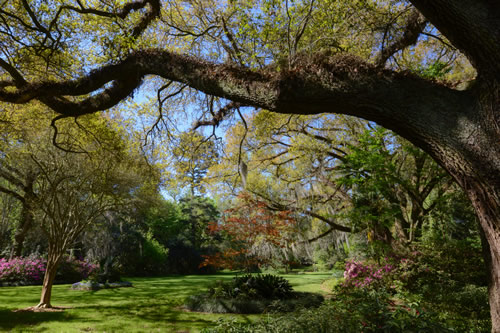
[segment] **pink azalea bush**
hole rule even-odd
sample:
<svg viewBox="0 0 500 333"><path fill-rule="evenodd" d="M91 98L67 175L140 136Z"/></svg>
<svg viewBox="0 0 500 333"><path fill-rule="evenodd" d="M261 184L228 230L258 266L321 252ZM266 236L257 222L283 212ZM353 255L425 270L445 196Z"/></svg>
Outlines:
<svg viewBox="0 0 500 333"><path fill-rule="evenodd" d="M46 259L37 257L16 257L9 260L0 257L0 283L40 284L43 280L46 268ZM87 261L75 259L66 256L61 262L58 268L58 275L56 279L67 282L75 282L85 278L97 271L98 266Z"/></svg>
<svg viewBox="0 0 500 333"><path fill-rule="evenodd" d="M46 260L39 258L25 258L18 257L8 260L1 258L0 261L0 282L20 282L18 281L36 283L42 282L45 271L45 266Z"/></svg>
<svg viewBox="0 0 500 333"><path fill-rule="evenodd" d="M350 260L345 263L344 280L343 287L352 288L357 288L372 289L384 286L389 288L394 289L401 283L407 286L411 285L418 279L428 275L433 275L428 264L419 260L421 256L420 252L415 251L405 258L398 258L396 257L386 258L380 263L376 263L357 260Z"/></svg>
<svg viewBox="0 0 500 333"><path fill-rule="evenodd" d="M355 260L351 260L346 262L345 266L343 287L352 287L359 288L374 287L383 283L397 267L393 264L388 263L382 264L368 263Z"/></svg>

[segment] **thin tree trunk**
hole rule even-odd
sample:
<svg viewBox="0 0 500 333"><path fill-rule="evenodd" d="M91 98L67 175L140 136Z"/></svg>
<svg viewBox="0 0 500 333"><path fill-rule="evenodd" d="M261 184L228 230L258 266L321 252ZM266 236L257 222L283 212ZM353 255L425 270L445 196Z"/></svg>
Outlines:
<svg viewBox="0 0 500 333"><path fill-rule="evenodd" d="M62 255L51 255L49 252L49 258L47 262L46 272L45 273L42 287L42 291L41 295L40 302L35 308L52 308L51 301L51 296L52 288L56 275L57 269Z"/></svg>

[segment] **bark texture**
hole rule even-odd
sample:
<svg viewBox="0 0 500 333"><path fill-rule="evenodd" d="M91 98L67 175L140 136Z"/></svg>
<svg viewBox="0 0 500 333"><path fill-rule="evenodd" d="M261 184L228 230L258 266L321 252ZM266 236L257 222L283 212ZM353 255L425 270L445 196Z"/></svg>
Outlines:
<svg viewBox="0 0 500 333"><path fill-rule="evenodd" d="M50 308L52 307L51 303L52 289L54 281L56 276L57 269L62 255L51 253L51 249L49 247L49 251L46 269L42 286L42 291L40 301L36 308Z"/></svg>

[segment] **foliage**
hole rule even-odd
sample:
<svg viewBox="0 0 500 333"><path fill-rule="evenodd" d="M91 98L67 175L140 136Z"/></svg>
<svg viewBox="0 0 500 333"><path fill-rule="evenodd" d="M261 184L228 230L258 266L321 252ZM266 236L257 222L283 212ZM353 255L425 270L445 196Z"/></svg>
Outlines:
<svg viewBox="0 0 500 333"><path fill-rule="evenodd" d="M219 218L220 214L214 201L210 198L198 196L187 196L180 199L178 204L180 212L179 221L183 229L181 232L186 239L191 243L193 247L198 249L211 240L208 234L208 226Z"/></svg>
<svg viewBox="0 0 500 333"><path fill-rule="evenodd" d="M142 265L145 273L154 274L163 273L166 271L166 267L168 255L168 250L155 239L153 237L152 233L150 232L145 235L143 248L142 259Z"/></svg>
<svg viewBox="0 0 500 333"><path fill-rule="evenodd" d="M244 314L263 313L290 312L302 308L309 308L318 307L324 300L323 295L307 292L294 292L291 297L284 299L277 299L273 300L269 299L237 298L213 298L204 294L191 296L187 299L186 306L189 310L193 311L215 313L235 313Z"/></svg>
<svg viewBox="0 0 500 333"><path fill-rule="evenodd" d="M172 173L167 176L167 182L166 186L170 193L176 196L180 194L186 196L204 195L205 191L206 174L211 166L217 163L218 158L218 154L214 140L206 140L202 135L197 132L187 132L180 134L176 141L170 143L171 147L172 165ZM181 189L189 189L187 193Z"/></svg>
<svg viewBox="0 0 500 333"><path fill-rule="evenodd" d="M41 258L13 258L9 260L2 258L0 260L0 281L5 282L18 282L21 284L41 283L45 270L45 261Z"/></svg>
<svg viewBox="0 0 500 333"><path fill-rule="evenodd" d="M162 244L166 245L170 239L183 232L186 227L181 219L181 208L178 202L173 202L165 200L159 194L152 198L145 203L138 214L137 219L142 224L144 224L143 228L147 229L153 236L157 240Z"/></svg>
<svg viewBox="0 0 500 333"><path fill-rule="evenodd" d="M73 258L69 256L64 256L61 260L59 264L56 276L56 282L61 283L65 283L77 281L86 279L95 275L99 271L99 266L86 260Z"/></svg>
<svg viewBox="0 0 500 333"><path fill-rule="evenodd" d="M488 297L486 276L480 251L474 243L467 239L461 240L448 241L442 244L437 243L419 246L417 250L403 257L386 258L383 263L365 262L352 260L347 262L344 274L345 281L334 288L342 294L375 291L382 291L390 295L393 302L399 302L405 300L418 303L423 307L434 312L441 321L461 332L481 332L489 331L491 323L489 316Z"/></svg>
<svg viewBox="0 0 500 333"><path fill-rule="evenodd" d="M204 330L204 332L288 332L296 333L309 332L389 332L451 332L439 320L435 314L425 311L416 304L395 304L390 299L390 295L384 292L358 290L354 292L340 295L336 298L326 302L317 309L306 309L280 316L269 316L254 324L245 324L232 321L221 321L216 327Z"/></svg>
<svg viewBox="0 0 500 333"><path fill-rule="evenodd" d="M389 131L377 126L372 129L367 129L362 132L356 142L346 142L346 147L350 153L343 158L339 168L340 177L337 181L352 191L352 208L346 213L355 229L368 231L369 239L376 254L387 251L380 247L380 242L393 246L393 239L402 244L411 243L421 236L421 229L426 219L433 214L439 214L443 216L450 213L444 206L448 196L456 191L451 185L451 180L444 170L425 153Z"/></svg>
<svg viewBox="0 0 500 333"><path fill-rule="evenodd" d="M218 126L222 119L236 113L237 103L221 108L225 100L211 94L243 101L242 105L267 106L275 112L309 113L339 111L366 117L398 131L431 153L470 192L489 238L497 240L495 226L498 200L488 200L484 193L497 198L497 153L488 154L496 129L488 128L498 100L495 62L479 46L483 40L493 41L489 50L499 46L494 38L468 38L453 32L457 27L444 11L436 16L430 1L412 1L427 17L422 17L410 3L394 1L205 1L144 1L123 6L121 1L77 1L79 8L65 5L59 0L49 2L13 0L5 3L1 16L3 56L0 60L2 100L23 104L35 99L58 111L81 128L82 122L76 116L106 109L129 97L148 74L161 75L166 81L155 79L147 89L158 89L151 109L160 111L153 128L162 123L169 128L175 107L165 106L165 100L181 95L176 104L203 123ZM250 137L245 144L247 124L238 108L246 132L239 142L238 161L248 161L253 170L249 182L275 211L298 213L307 226L307 233L315 239L330 234L343 241L333 230L347 232L365 230L370 248L379 261L382 254L420 240L424 224L434 231L427 234L434 240L441 230L456 223L456 209L451 207L451 179L424 153L367 122L360 126L373 129L346 143L327 117L273 117L261 112L261 132L279 132L279 140ZM28 149L16 150L25 141L23 135L4 135L6 149L14 147L20 158L2 157L5 171L34 159L43 172L15 171L23 176L2 190L27 203L27 198L14 191L24 186L27 176L44 174L33 188L46 191L38 194L37 220L63 222L54 228L43 228L49 237L49 263L55 248L65 250L81 230L66 224L75 216L85 223L95 220L85 213L98 211L97 207L72 205L59 217L52 204L116 198L118 193L134 193L134 186L116 181L122 177L111 177L112 190L101 192L96 184L108 175L91 179L105 163L76 167L85 158L71 157L65 167L77 173L66 178L46 178L67 155L43 152L37 159ZM188 221L177 237L164 236L163 221L138 228L136 234L149 235L135 243L156 262L164 260L167 247L180 262L169 262L173 268L199 263L200 255L206 255L206 264L221 267L252 267L279 262L287 266L295 261L294 250L298 237L279 230L266 239L243 232L219 236L225 243L217 255L210 252L205 220L194 219L189 206L186 219L166 224ZM455 270L456 263L446 258L444 265L426 254L396 261L399 278L373 264L348 262L347 287L373 289L388 276L396 285L396 290L430 294L447 283L464 291L457 300L480 298L482 286L475 287ZM172 150L179 163L169 165L179 178L172 187L190 186L192 196L203 192L206 170L218 156L213 152L213 142L198 135L181 135ZM66 140L79 136L58 117L51 122L64 148L86 152L101 145L114 148L124 148L97 116L84 123L81 140ZM478 69L483 87L453 90L476 74L461 52L465 53ZM489 20L475 20L485 29L469 29L472 37L488 36ZM172 66L155 66L156 55L181 61L164 61ZM39 148L36 127L26 126L26 133L35 132L34 148ZM471 105L482 109L478 117L468 117ZM125 64L135 75L114 72ZM330 64L351 58L356 66ZM187 85L204 92L183 93ZM24 230L22 217L15 238ZM318 262L330 264L319 252ZM97 140L92 139L95 133L106 134ZM429 98L421 98L416 91L427 93ZM464 146L464 138L477 144ZM428 20L443 29L445 37ZM246 151L247 147L257 143L258 148ZM287 124L274 127L276 119ZM491 162L482 164L475 155ZM61 235L52 230L71 230ZM353 95L364 102L351 102ZM207 143L206 149L200 149L202 141ZM239 234L246 235L247 240L238 239ZM102 65L113 65L100 72ZM461 23L469 16L463 12ZM194 104L201 114L192 111ZM287 148L276 149L276 143ZM141 50L147 46L158 49Z"/></svg>
<svg viewBox="0 0 500 333"><path fill-rule="evenodd" d="M395 268L392 264L387 263L383 266L375 264L367 264L360 261L354 260L349 260L345 262L344 281L343 286L346 287L365 288L369 287L372 288L380 285L385 276L389 275Z"/></svg>
<svg viewBox="0 0 500 333"><path fill-rule="evenodd" d="M214 246L219 241L208 234L208 224L217 220L219 216L219 212L213 200L209 198L197 196L188 196L183 198L176 204L178 215L167 224L162 225L165 229L169 228L169 234L162 244L169 249L168 266L168 272L176 274L201 273L209 273L214 271L213 267L200 267L204 255L211 255L214 251Z"/></svg>

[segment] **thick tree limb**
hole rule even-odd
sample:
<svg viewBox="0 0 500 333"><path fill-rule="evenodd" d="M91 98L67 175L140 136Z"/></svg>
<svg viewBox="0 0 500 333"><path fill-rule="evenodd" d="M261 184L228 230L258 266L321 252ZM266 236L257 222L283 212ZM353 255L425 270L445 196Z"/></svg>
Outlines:
<svg viewBox="0 0 500 333"><path fill-rule="evenodd" d="M250 192L265 200L267 203L266 205L268 209L280 211L293 211L300 212L314 218L316 218L328 224L331 228L339 231L348 232L352 232L351 228L338 224L331 220L321 215L306 209L302 209L297 207L291 207L275 201L268 197L260 193L250 190L247 190Z"/></svg>
<svg viewBox="0 0 500 333"><path fill-rule="evenodd" d="M82 3L78 0L79 7L69 6L63 6L60 8L71 10L83 14L89 14L99 16L112 18L117 17L123 19L125 19L131 12L140 10L144 8L148 5L150 7L138 23L133 28L131 33L133 37L138 37L154 19L160 16L161 8L160 0L141 0L137 1L132 1L125 4L118 12L110 12L84 7Z"/></svg>
<svg viewBox="0 0 500 333"><path fill-rule="evenodd" d="M10 74L14 80L14 81L17 86L21 86L25 84L26 82L22 75L17 70L16 68L4 60L0 58L0 66Z"/></svg>
<svg viewBox="0 0 500 333"><path fill-rule="evenodd" d="M321 215L307 210L303 210L302 212L307 215L320 220L324 222L330 226L332 228L339 231L348 232L352 232L351 228L340 225Z"/></svg>
<svg viewBox="0 0 500 333"><path fill-rule="evenodd" d="M0 101L15 103L25 103L34 99L38 99L59 113L68 116L77 116L107 109L115 105L132 93L146 75L156 75L165 79L182 83L209 95L225 98L237 103L266 109L273 112L292 114L342 113L374 121L408 139L435 157L441 156L443 147L459 152L464 150L464 142L468 142L476 118L473 112L477 106L477 98L470 91L458 91L406 73L398 73L378 68L354 56L342 54L331 57L318 54L295 61L293 67L278 71L272 67L256 70L225 64L216 64L192 57L173 53L166 50L150 49L135 52L119 63L102 67L76 80L56 82L47 81L27 84L17 89L14 81L0 81ZM483 157L477 156L468 160L480 161ZM471 145L471 155L478 153ZM71 96L79 97L75 101Z"/></svg>
<svg viewBox="0 0 500 333"><path fill-rule="evenodd" d="M449 121L457 117L460 110L472 103L465 92L459 92L407 75L380 70L353 56L344 55L328 58L317 57L297 63L295 67L288 71L276 72L269 69L258 71L228 65L211 63L187 56L180 55L163 50L146 50L136 52L120 63L102 67L79 79L62 82L42 82L29 84L13 90L14 82L0 82L0 100L12 103L25 103L33 99L39 99L59 113L70 116L75 116L103 110L111 107L132 93L145 75L152 74L171 80L183 83L211 95L223 97L244 105L250 105L267 109L275 112L299 114L313 114L325 112L337 112L359 116L384 123L391 129L397 127L395 123L408 123L408 118L413 116L424 117L436 117L435 106L427 114L423 113L420 95L426 96L426 100L439 108L441 112L449 113ZM63 96L84 96L91 93L95 94L80 101L71 101ZM111 87L98 92L107 83L112 83ZM5 84L11 85L9 90Z"/></svg>

